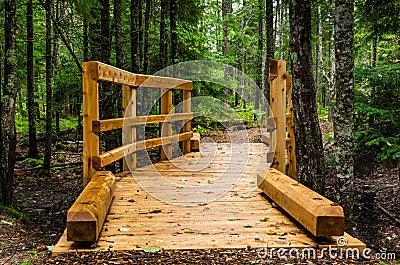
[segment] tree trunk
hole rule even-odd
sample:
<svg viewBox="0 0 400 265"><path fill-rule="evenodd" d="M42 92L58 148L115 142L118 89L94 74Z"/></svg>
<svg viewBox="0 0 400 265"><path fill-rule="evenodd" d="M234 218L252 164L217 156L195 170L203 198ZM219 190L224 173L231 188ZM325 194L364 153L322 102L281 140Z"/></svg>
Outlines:
<svg viewBox="0 0 400 265"><path fill-rule="evenodd" d="M33 13L32 0L28 0L27 5L27 12L26 16L27 22L27 105L29 129L29 149L28 156L32 158L38 158L37 137L36 132L35 107L35 103L34 101L35 97L34 90L34 62L33 64L34 56L34 49L33 40L34 36L33 21Z"/></svg>
<svg viewBox="0 0 400 265"><path fill-rule="evenodd" d="M264 10L263 5L263 0L259 0L258 3L258 9L259 13L258 18L258 47L257 68L257 77L256 81L257 87L260 89L256 89L255 94L255 98L254 109L256 112L259 108L261 95L260 96L260 91L264 91L263 86L263 74L264 72L262 68L263 60L263 15L262 15ZM257 118L257 114L255 112L254 116L254 120L258 119Z"/></svg>
<svg viewBox="0 0 400 265"><path fill-rule="evenodd" d="M139 72L138 58L139 48L139 10L141 10L141 0L131 0L131 4L130 25L130 30L131 52L131 70L134 74Z"/></svg>
<svg viewBox="0 0 400 265"><path fill-rule="evenodd" d="M336 72L335 78L336 96L336 111L334 117L334 123L336 175L336 198L338 202L343 208L347 220L351 221L353 212L354 192L354 158L353 156L354 142L354 56L353 45L354 35L353 31L354 19L352 14L354 6L353 0L336 0L336 5L335 22L336 27L335 42ZM349 228L349 222L347 222L347 228Z"/></svg>
<svg viewBox="0 0 400 265"><path fill-rule="evenodd" d="M5 0L5 22L4 32L5 36L4 67L4 85L1 97L0 118L1 118L0 125L0 184L1 188L0 193L0 204L7 205L11 205L13 202L13 188L15 157L16 139L15 120L15 107L17 87L16 88L17 76L16 36L16 10L17 0Z"/></svg>
<svg viewBox="0 0 400 265"><path fill-rule="evenodd" d="M124 69L125 65L124 47L123 38L124 34L122 25L123 27L122 15L123 11L122 0L114 0L114 18L115 42L115 46L116 66L119 68Z"/></svg>
<svg viewBox="0 0 400 265"><path fill-rule="evenodd" d="M87 16L83 17L83 52L84 60L85 62L89 60L89 43L88 26L88 22L86 17Z"/></svg>
<svg viewBox="0 0 400 265"><path fill-rule="evenodd" d="M110 0L101 0L100 21L101 38L100 39L101 61L106 64L111 64L111 43L110 20ZM99 94L100 96L100 114L101 118L106 119L114 118L115 116L114 95L112 87L110 83L102 82ZM105 132L104 137L105 147L107 151L114 149L117 145L115 134L115 131ZM106 166L106 169L110 171L115 171L115 164L113 163Z"/></svg>
<svg viewBox="0 0 400 265"><path fill-rule="evenodd" d="M52 14L52 0L46 0L46 122L45 143L44 160L42 172L43 176L50 176L50 171L52 148L52 116L53 106L52 83L53 68L52 51L52 22L51 18Z"/></svg>
<svg viewBox="0 0 400 265"><path fill-rule="evenodd" d="M168 2L167 0L161 0L160 24L160 54L159 52L160 68L162 69L168 66L168 49L167 44L166 27L166 23L165 21L167 12Z"/></svg>
<svg viewBox="0 0 400 265"><path fill-rule="evenodd" d="M264 95L266 99L269 99L270 92L268 76L269 71L269 67L270 59L271 61L274 57L275 43L274 37L273 18L274 20L273 14L274 16L273 9L273 0L266 0L266 52L265 59L264 78L264 82L265 86Z"/></svg>
<svg viewBox="0 0 400 265"><path fill-rule="evenodd" d="M172 64L174 65L178 63L178 41L177 26L176 22L177 10L177 1L175 0L170 0L170 26L171 46L171 50ZM175 66L174 69L174 75L176 70Z"/></svg>
<svg viewBox="0 0 400 265"><path fill-rule="evenodd" d="M143 6L143 0L138 0L138 4L137 2L138 8L138 51L138 62L139 72L143 72L142 68L143 64L143 21L143 16L142 12Z"/></svg>
<svg viewBox="0 0 400 265"><path fill-rule="evenodd" d="M226 60L228 48L228 27L227 23L228 11L228 0L222 0L222 9L223 29L223 55ZM228 88L224 85L224 97L225 107L229 106L228 105L228 99L227 97L229 92ZM228 80L228 79L226 66L224 66L224 80L226 84Z"/></svg>
<svg viewBox="0 0 400 265"><path fill-rule="evenodd" d="M375 35L372 41L371 61L371 66L372 68L376 68L377 54L377 42L378 37L379 36ZM374 103L375 93L375 83L372 79L370 87L370 98L371 98L373 103Z"/></svg>
<svg viewBox="0 0 400 265"><path fill-rule="evenodd" d="M55 103L55 107L54 109L56 117L55 122L55 126L57 136L60 132L60 112L62 108L61 99L65 99L65 94L63 90L56 91L54 99ZM53 73L54 75L59 65L60 49L60 41L59 37L57 33L56 26L54 26L53 29L53 35L54 39L53 44ZM55 25L58 23L59 18L59 14L60 2L57 0L55 6L54 14L54 18L53 21Z"/></svg>
<svg viewBox="0 0 400 265"><path fill-rule="evenodd" d="M146 0L145 16L145 20L144 25L145 23L144 41L143 60L143 73L145 74L149 74L148 64L149 62L149 37L150 31L149 33L150 18L151 0Z"/></svg>
<svg viewBox="0 0 400 265"><path fill-rule="evenodd" d="M293 69L293 99L295 122L296 156L298 177L299 181L320 194L324 194L325 185L324 164L324 159L321 130L320 130L317 112L317 105L315 84L313 80L312 61L311 32L311 12L310 1L292 0L290 4L290 54L292 59Z"/></svg>

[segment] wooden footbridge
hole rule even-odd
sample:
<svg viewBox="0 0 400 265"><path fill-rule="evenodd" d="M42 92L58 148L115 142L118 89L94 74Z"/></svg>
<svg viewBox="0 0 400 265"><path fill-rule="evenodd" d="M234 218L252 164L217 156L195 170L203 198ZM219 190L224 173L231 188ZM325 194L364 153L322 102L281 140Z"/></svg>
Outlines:
<svg viewBox="0 0 400 265"><path fill-rule="evenodd" d="M267 123L274 125L266 137L270 145L250 143L202 143L198 135L191 131L191 98L192 82L180 79L133 74L98 62L84 62L83 67L84 168L84 190L69 210L67 216L67 228L53 251L54 255L68 252L110 250L122 251L154 248L161 249L189 249L272 248L300 248L337 246L337 239L341 238L340 247L364 249L364 244L344 232L344 215L341 207L298 183L296 179L293 130L293 115L291 111L291 76L286 73L285 61L272 60L270 70L271 108L274 118L269 118ZM125 117L105 120L99 120L99 82L110 82L121 86L123 106ZM160 104L161 115L136 116L136 89L143 84L148 89L160 89ZM99 137L103 131L125 129L124 136L128 138L121 147L101 153ZM160 146L161 162L137 168L138 151ZM160 123L161 135L157 138L138 140L136 131L137 125ZM182 90L182 113L172 113L172 90ZM124 159L124 172L116 175L101 168L120 159ZM184 124L179 134L173 134L172 124L179 120ZM180 156L172 158L173 145L178 146Z"/></svg>

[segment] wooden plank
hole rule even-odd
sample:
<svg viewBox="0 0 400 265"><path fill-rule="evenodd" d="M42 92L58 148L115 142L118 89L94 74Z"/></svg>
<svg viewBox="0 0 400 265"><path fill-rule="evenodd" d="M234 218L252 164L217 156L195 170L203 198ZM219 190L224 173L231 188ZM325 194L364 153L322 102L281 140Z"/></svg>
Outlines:
<svg viewBox="0 0 400 265"><path fill-rule="evenodd" d="M274 159L272 167L277 169L282 172L285 172L285 151L286 147L285 143L286 133L286 78L285 80L286 72L286 62L282 60L270 60L270 103L272 113L274 117L276 131L271 132L271 148L276 148L270 150L274 152Z"/></svg>
<svg viewBox="0 0 400 265"><path fill-rule="evenodd" d="M100 62L94 61L90 61L85 63L84 61L83 66L90 70L88 73L92 79L101 81L110 82L117 84L137 87L142 85L149 88L170 88L186 90L191 90L192 88L191 81L174 78L164 77L145 75L135 74Z"/></svg>
<svg viewBox="0 0 400 265"><path fill-rule="evenodd" d="M94 156L99 155L99 137L93 132L92 127L92 121L99 119L98 92L98 83L92 78L90 74L92 70L91 67L93 65L83 63L83 68L83 165L83 184L85 187L92 177L96 172L93 166L93 161L90 159Z"/></svg>
<svg viewBox="0 0 400 265"><path fill-rule="evenodd" d="M172 114L172 90L168 89L161 89L161 98L160 102L161 114L167 115ZM167 121L165 121L160 124L161 138L168 137L172 136L172 123ZM161 148L160 146L161 156L161 160L167 160L172 158L172 146L168 144L162 143Z"/></svg>
<svg viewBox="0 0 400 265"><path fill-rule="evenodd" d="M193 137L191 138L190 139L190 150L193 152L199 152L200 150L200 134L198 133L193 133Z"/></svg>
<svg viewBox="0 0 400 265"><path fill-rule="evenodd" d="M124 120L131 118L136 118L136 88L124 85L122 87L122 103ZM136 142L136 127L126 127L123 131L123 143L132 143ZM127 171L136 168L136 153L132 153L124 157L123 171Z"/></svg>
<svg viewBox="0 0 400 265"><path fill-rule="evenodd" d="M111 203L115 184L115 177L110 171L99 171L93 176L91 180L78 198L68 211L67 216L67 241L96 241L98 237Z"/></svg>
<svg viewBox="0 0 400 265"><path fill-rule="evenodd" d="M92 125L93 132L102 132L111 130L118 129L129 126L134 126L144 124L148 124L164 122L171 122L181 120L189 120L193 118L194 114L192 113L173 113L171 114L146 116L142 116L118 118L102 120L93 120Z"/></svg>
<svg viewBox="0 0 400 265"><path fill-rule="evenodd" d="M287 137L289 138L289 142L286 147L287 151L289 167L288 168L288 176L296 180L298 179L297 176L295 147L295 143L294 120L293 106L292 95L292 75L287 74L286 77L286 81L288 105L287 109L288 109L287 130Z"/></svg>
<svg viewBox="0 0 400 265"><path fill-rule="evenodd" d="M185 113L191 113L191 90L184 90L182 94L182 106L183 104L182 112ZM186 140L182 142L182 154L190 153L191 151L191 140ZM188 120L184 123L182 130L182 132L190 132L191 130L191 122L192 121Z"/></svg>
<svg viewBox="0 0 400 265"><path fill-rule="evenodd" d="M169 144L185 140L191 138L193 134L192 132L187 132L189 133L184 133L167 137L164 137L149 139L126 145L117 148L98 155L92 157L93 165L96 169L103 167L124 157L125 155L149 148L152 148L157 146Z"/></svg>
<svg viewBox="0 0 400 265"><path fill-rule="evenodd" d="M273 200L283 209L315 236L319 237L340 236L344 234L344 215L342 207L336 204L301 184L275 169L270 168L269 172L263 172L259 174L257 179L258 187L269 197Z"/></svg>

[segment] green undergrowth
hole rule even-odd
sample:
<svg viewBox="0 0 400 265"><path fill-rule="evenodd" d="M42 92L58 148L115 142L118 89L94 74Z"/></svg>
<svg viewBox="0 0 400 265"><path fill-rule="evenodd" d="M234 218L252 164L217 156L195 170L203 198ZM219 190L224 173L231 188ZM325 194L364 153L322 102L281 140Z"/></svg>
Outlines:
<svg viewBox="0 0 400 265"><path fill-rule="evenodd" d="M22 221L26 223L29 223L30 221L28 217L24 214L13 208L7 206L1 205L0 206L0 212L4 212L12 216L13 219L16 220Z"/></svg>

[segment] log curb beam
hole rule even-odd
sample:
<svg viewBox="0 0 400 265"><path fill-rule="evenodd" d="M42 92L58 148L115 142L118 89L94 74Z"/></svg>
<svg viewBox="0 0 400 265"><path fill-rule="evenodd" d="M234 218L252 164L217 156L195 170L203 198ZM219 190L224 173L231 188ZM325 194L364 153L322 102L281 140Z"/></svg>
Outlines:
<svg viewBox="0 0 400 265"><path fill-rule="evenodd" d="M109 171L97 171L80 195L68 211L67 216L67 241L86 242L91 242L96 241L98 237L112 201L115 185L116 177Z"/></svg>
<svg viewBox="0 0 400 265"><path fill-rule="evenodd" d="M312 234L317 237L321 237L340 236L344 235L344 213L342 208L338 204L331 201L275 169L271 168L269 171L261 170L257 175L257 183L259 188L270 198L274 201L285 211L295 219L302 225Z"/></svg>

